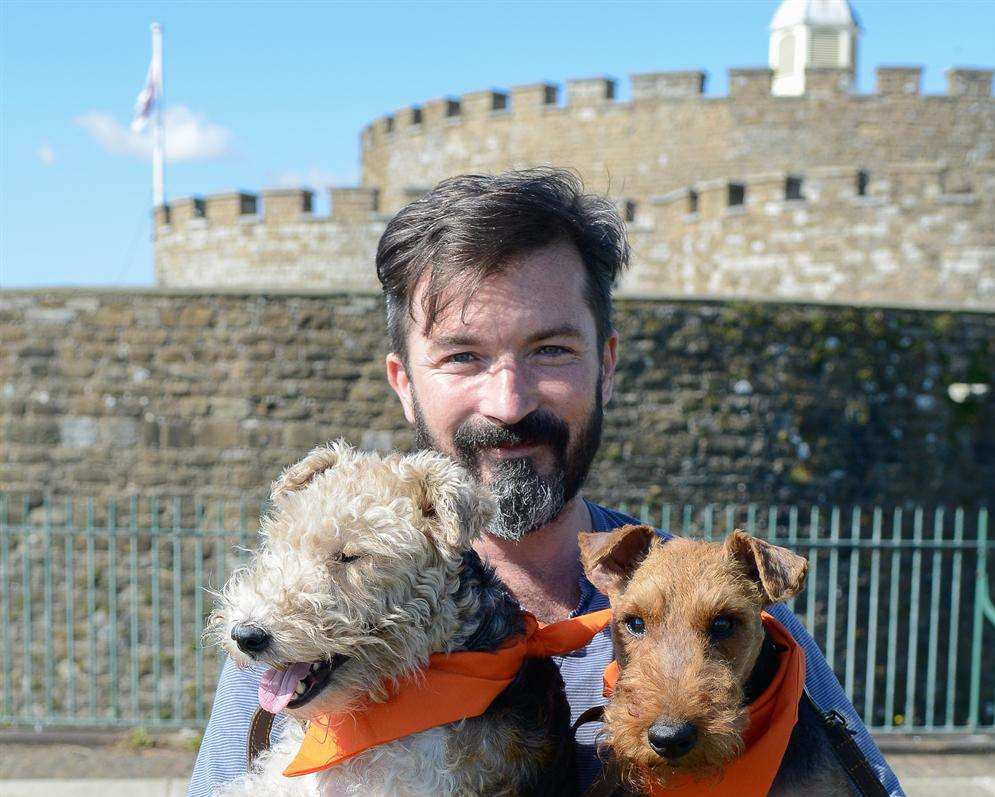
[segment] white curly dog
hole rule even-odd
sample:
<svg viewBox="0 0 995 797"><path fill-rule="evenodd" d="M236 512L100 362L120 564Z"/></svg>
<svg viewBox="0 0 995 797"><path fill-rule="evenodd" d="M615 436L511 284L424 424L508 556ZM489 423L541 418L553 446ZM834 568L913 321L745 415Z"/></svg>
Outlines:
<svg viewBox="0 0 995 797"><path fill-rule="evenodd" d="M388 699L392 686L422 669L433 653L495 650L524 630L520 607L470 546L495 512L491 496L462 468L435 452L381 455L357 451L340 442L313 450L303 461L288 469L273 486L271 511L261 520L262 541L250 565L235 574L219 595L207 632L241 667L261 662L268 666L260 687L260 704L271 713L283 712L304 722L323 714L361 711L363 706ZM567 794L573 789L572 743L568 710L558 669L549 659L527 659L518 675L482 716L432 728L371 749L314 774L287 778L282 773L299 749L305 731L295 722L278 742L258 757L250 773L223 788L222 795L366 795L401 796Z"/></svg>

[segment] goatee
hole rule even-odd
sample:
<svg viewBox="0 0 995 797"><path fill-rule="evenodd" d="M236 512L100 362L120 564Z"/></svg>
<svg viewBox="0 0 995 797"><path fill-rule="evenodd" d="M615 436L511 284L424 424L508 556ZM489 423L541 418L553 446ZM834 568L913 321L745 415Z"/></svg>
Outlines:
<svg viewBox="0 0 995 797"><path fill-rule="evenodd" d="M601 401L601 380L599 376L593 404L574 445L570 447L570 428L564 421L549 410L536 410L513 424L504 426L478 420L463 422L453 435L451 453L440 446L428 429L417 396L413 397L417 447L437 450L450 455L490 489L497 500L498 513L487 532L502 538L517 540L551 522L577 494L585 481L600 444L603 416ZM492 467L490 480L483 480L480 455L483 450L499 446L547 445L553 455L553 465L549 473L541 473L529 457L498 460Z"/></svg>

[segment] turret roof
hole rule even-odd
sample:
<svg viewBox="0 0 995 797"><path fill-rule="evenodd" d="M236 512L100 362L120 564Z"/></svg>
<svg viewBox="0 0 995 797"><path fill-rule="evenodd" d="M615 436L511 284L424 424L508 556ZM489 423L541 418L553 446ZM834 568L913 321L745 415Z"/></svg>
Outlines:
<svg viewBox="0 0 995 797"><path fill-rule="evenodd" d="M799 24L804 24L819 27L859 27L859 21L848 0L783 0L772 19L770 29L775 30Z"/></svg>

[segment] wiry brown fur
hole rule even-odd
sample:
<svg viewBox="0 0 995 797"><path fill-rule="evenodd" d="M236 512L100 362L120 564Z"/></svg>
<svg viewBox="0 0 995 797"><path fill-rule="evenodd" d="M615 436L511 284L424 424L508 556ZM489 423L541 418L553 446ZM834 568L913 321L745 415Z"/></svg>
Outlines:
<svg viewBox="0 0 995 797"><path fill-rule="evenodd" d="M604 739L626 784L637 791L648 791L649 779L664 785L678 773L689 773L700 779L714 778L743 750L742 735L748 720L743 688L755 664L764 639L760 610L797 592L803 583L808 564L795 554L736 531L723 544L674 539L664 544L648 526L627 526L608 534L581 534L581 554L587 576L610 597L613 613L613 636L621 674L604 716ZM660 722L675 724L691 722L698 730L698 743L684 756L670 762L653 750L648 741L649 727ZM734 619L734 630L728 638L719 640L709 634L710 625L718 615ZM630 631L624 622L631 617L642 617L646 628L640 636Z"/></svg>

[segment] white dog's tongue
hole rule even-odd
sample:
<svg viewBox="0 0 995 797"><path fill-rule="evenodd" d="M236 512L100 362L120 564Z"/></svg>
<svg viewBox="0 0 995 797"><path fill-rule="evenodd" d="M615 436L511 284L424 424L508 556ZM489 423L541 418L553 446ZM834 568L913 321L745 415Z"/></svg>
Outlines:
<svg viewBox="0 0 995 797"><path fill-rule="evenodd" d="M310 670L310 662L300 662L289 666L286 670L269 669L263 674L258 691L258 697L260 705L265 710L275 714L279 713L290 701L299 682L307 676Z"/></svg>

